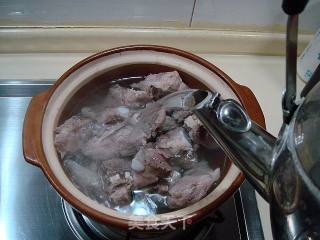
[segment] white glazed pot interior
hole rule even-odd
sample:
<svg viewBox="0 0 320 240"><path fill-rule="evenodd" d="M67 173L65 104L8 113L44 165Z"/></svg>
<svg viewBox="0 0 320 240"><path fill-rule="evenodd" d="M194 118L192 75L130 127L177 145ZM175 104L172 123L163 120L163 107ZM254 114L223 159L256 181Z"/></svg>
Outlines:
<svg viewBox="0 0 320 240"><path fill-rule="evenodd" d="M235 94L231 89L220 77L210 70L199 64L189 59L173 54L147 50L138 50L134 51L125 51L98 58L82 66L72 73L60 84L51 97L48 103L44 116L42 127L42 132L43 148L48 164L56 177L67 191L83 203L101 213L129 221L154 220L154 216L136 216L120 213L101 204L93 200L80 191L70 180L64 171L59 159L57 152L54 146L54 130L57 125L63 109L74 94L83 86L96 77L118 67L133 64L154 64L167 66L178 70L184 72L197 79L209 88L220 93L223 98L232 98L239 101ZM204 198L192 205L182 209L168 213L156 215L162 219L184 218L187 216L193 216L195 213L214 201L227 191L241 173L236 166L232 164L225 176L216 188Z"/></svg>

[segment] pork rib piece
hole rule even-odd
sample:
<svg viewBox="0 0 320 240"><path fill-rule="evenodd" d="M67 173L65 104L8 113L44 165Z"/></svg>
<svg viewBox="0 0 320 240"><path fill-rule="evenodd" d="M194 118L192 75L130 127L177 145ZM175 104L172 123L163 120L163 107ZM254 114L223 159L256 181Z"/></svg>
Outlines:
<svg viewBox="0 0 320 240"><path fill-rule="evenodd" d="M156 102L146 104L146 108L141 110L138 114L136 114L131 118L131 122L133 123L135 127L142 129L146 134L148 138L155 136L156 131L162 126L165 121L166 117L166 112L162 105Z"/></svg>
<svg viewBox="0 0 320 240"><path fill-rule="evenodd" d="M63 158L67 152L75 152L79 150L82 146L92 135L91 129L90 128L91 120L87 118L83 118L76 116L74 116L67 120L61 125L55 129L55 144L56 148Z"/></svg>
<svg viewBox="0 0 320 240"><path fill-rule="evenodd" d="M125 106L118 106L120 107L105 108L97 110L92 109L88 107L81 108L81 112L83 116L96 120L98 123L103 124L112 124L124 121L130 117L135 111Z"/></svg>
<svg viewBox="0 0 320 240"><path fill-rule="evenodd" d="M193 169L186 171L183 177L179 179L170 186L169 193L167 200L168 206L172 209L181 208L187 206L196 202L206 196L212 184L220 178L220 170L219 168L212 170L209 166L207 162L202 161L197 164Z"/></svg>
<svg viewBox="0 0 320 240"><path fill-rule="evenodd" d="M77 163L71 160L66 160L68 161L64 161L64 166L65 168L68 172L70 177L76 182L79 187L84 188L90 187L93 188L97 188L100 184L100 180L97 173L93 171L85 167L84 167Z"/></svg>
<svg viewBox="0 0 320 240"><path fill-rule="evenodd" d="M128 159L117 158L114 158L103 161L101 165L100 174L102 178L104 184L103 188L109 196L111 203L117 206L122 206L129 203L132 199L131 193L131 189L133 182L130 165L131 165L131 161Z"/></svg>
<svg viewBox="0 0 320 240"><path fill-rule="evenodd" d="M202 126L202 124L198 118L197 118L194 114L189 116L185 119L184 120L184 126L189 130L189 134L190 138L194 141L196 141L198 137L200 129Z"/></svg>
<svg viewBox="0 0 320 240"><path fill-rule="evenodd" d="M120 185L116 187L110 192L110 199L113 204L117 206L123 206L129 204L132 200L131 192L128 188L128 187L124 185Z"/></svg>
<svg viewBox="0 0 320 240"><path fill-rule="evenodd" d="M141 110L126 122L123 122L116 125L112 125L111 128L105 131L102 136L91 138L82 150L85 155L96 160L104 160L116 157L124 157L131 156L137 153L141 146L145 145L147 143L147 139L151 138L155 133L156 129L160 127L165 119L165 111L160 104L152 103L146 106L146 108Z"/></svg>
<svg viewBox="0 0 320 240"><path fill-rule="evenodd" d="M174 92L176 91L188 89L188 87L184 84L177 71L173 71L171 72L167 72L155 74L151 74L146 77L145 80L139 82L131 85L132 87L140 89L145 91L149 93L155 97L156 99L159 97L163 96L163 94Z"/></svg>
<svg viewBox="0 0 320 240"><path fill-rule="evenodd" d="M131 173L127 171L126 171L122 173L118 173L112 176L108 177L107 181L106 190L110 197L111 202L115 205L120 206L126 205L126 204L130 203L132 199L131 192L131 188L133 183L133 179Z"/></svg>
<svg viewBox="0 0 320 240"><path fill-rule="evenodd" d="M186 118L192 114L190 111L184 110L177 110L172 113L172 117L179 123L182 123Z"/></svg>
<svg viewBox="0 0 320 240"><path fill-rule="evenodd" d="M106 193L102 189L102 183L97 172L95 170L88 168L90 167L85 167L79 164L72 160L66 160L63 164L65 170L72 181L77 187L77 188L90 197L97 200L97 201L101 203L105 203L108 202L108 197Z"/></svg>
<svg viewBox="0 0 320 240"><path fill-rule="evenodd" d="M172 117L168 116L167 117L166 115L165 120L162 125L161 125L159 130L160 132L164 132L177 128L178 126L176 122Z"/></svg>
<svg viewBox="0 0 320 240"><path fill-rule="evenodd" d="M201 145L209 149L216 149L219 147L215 140L211 137L198 118L193 114L189 116L184 120L184 126L188 131L189 135L193 142L193 143Z"/></svg>
<svg viewBox="0 0 320 240"><path fill-rule="evenodd" d="M136 90L128 88L123 87L117 84L109 88L105 99L104 100L104 107L116 107L120 106L137 107L141 107L145 106L145 104L151 101L153 96L149 93L145 91L141 90Z"/></svg>
<svg viewBox="0 0 320 240"><path fill-rule="evenodd" d="M82 150L84 155L93 159L101 161L104 160L117 157L126 157L135 154L138 150L140 146L146 144L147 135L140 128L136 128L131 125L127 125L119 124L118 129L110 129L104 132L102 136L98 137L94 137L88 141L88 143L84 146Z"/></svg>
<svg viewBox="0 0 320 240"><path fill-rule="evenodd" d="M166 134L161 135L157 140L156 145L159 149L164 149L168 151L172 156L174 156L181 153L182 152L188 151L192 151L192 145L186 132L182 127L180 127L166 133Z"/></svg>
<svg viewBox="0 0 320 240"><path fill-rule="evenodd" d="M209 189L213 182L212 178L208 175L195 176L189 175L183 177L177 181L177 183L172 186L169 190L169 195L167 199L168 206L172 209L184 207L196 202L203 198L207 193Z"/></svg>
<svg viewBox="0 0 320 240"><path fill-rule="evenodd" d="M133 175L134 185L137 188L145 187L156 182L161 178L167 177L170 173L172 169L170 165L167 161L168 160L167 153L159 149L146 148L141 148L132 161L131 167L134 171Z"/></svg>
<svg viewBox="0 0 320 240"><path fill-rule="evenodd" d="M131 170L131 163L130 159L118 158L113 158L106 160L101 163L101 169L100 169L104 177L109 177L115 175L119 173L130 172Z"/></svg>

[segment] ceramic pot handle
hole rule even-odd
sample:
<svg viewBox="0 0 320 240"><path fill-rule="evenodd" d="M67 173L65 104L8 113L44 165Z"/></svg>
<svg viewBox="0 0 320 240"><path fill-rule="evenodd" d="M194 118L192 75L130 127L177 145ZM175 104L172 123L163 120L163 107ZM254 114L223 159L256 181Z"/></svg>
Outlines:
<svg viewBox="0 0 320 240"><path fill-rule="evenodd" d="M43 114L49 97L50 89L32 98L27 110L24 121L23 128L23 134L22 139L23 143L23 153L26 160L28 162L41 168L41 159L40 155L44 155L43 154L41 135L41 129Z"/></svg>

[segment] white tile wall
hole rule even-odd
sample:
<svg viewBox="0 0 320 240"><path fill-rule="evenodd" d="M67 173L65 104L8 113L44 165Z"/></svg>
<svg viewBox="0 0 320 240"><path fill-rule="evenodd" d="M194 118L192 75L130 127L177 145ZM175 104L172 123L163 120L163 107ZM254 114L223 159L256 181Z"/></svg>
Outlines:
<svg viewBox="0 0 320 240"><path fill-rule="evenodd" d="M286 15L282 12L281 5L282 0L243 0L239 1L233 0L0 0L0 26L31 25L53 25L118 26L128 25L139 26L174 27L187 27L192 17L192 27L241 30L283 31L285 27ZM314 33L320 26L320 0L310 0L306 10L302 15L300 19L302 29L308 32ZM193 17L191 12L196 1Z"/></svg>
<svg viewBox="0 0 320 240"><path fill-rule="evenodd" d="M192 12L194 0L103 0L0 0L0 25L59 25L63 24L80 25L120 25L124 24L153 25L169 26L171 25L188 26Z"/></svg>
<svg viewBox="0 0 320 240"><path fill-rule="evenodd" d="M254 29L271 30L276 31L285 29L286 17L281 7L282 1L280 0L243 0L239 1L231 0L197 0L192 23L193 27L233 28L248 29ZM303 30L313 32L320 27L320 0L310 0L305 10L302 14L300 20L300 25Z"/></svg>

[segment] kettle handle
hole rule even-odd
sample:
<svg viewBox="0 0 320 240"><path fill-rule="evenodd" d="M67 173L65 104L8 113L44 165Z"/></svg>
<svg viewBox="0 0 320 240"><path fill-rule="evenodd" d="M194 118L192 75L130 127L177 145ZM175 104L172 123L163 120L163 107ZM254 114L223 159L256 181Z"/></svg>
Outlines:
<svg viewBox="0 0 320 240"><path fill-rule="evenodd" d="M282 7L284 12L289 15L294 15L299 14L303 11L307 4L309 0L284 0L282 3Z"/></svg>
<svg viewBox="0 0 320 240"><path fill-rule="evenodd" d="M42 168L41 159L44 155L42 147L41 126L42 126L43 114L46 108L49 99L51 94L51 89L43 92L33 97L32 98L27 110L24 121L23 127L22 138L23 154L26 161L34 165Z"/></svg>

